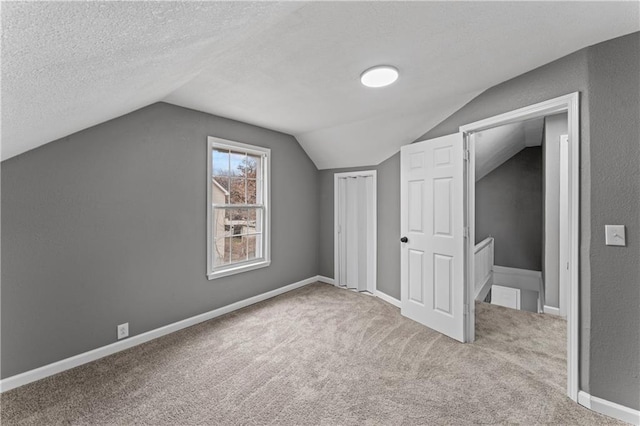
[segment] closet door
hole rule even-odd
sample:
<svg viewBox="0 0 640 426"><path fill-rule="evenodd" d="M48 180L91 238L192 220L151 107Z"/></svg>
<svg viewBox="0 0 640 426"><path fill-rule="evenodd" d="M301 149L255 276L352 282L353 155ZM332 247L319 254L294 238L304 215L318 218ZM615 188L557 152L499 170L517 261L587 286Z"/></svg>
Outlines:
<svg viewBox="0 0 640 426"><path fill-rule="evenodd" d="M361 214L358 204L358 185L357 178L346 178L346 209L345 213L346 219L343 229L346 239L345 256L344 263L346 271L346 282L342 283L348 288L358 288L360 267L359 250L359 214ZM363 270L361 274L367 274Z"/></svg>
<svg viewBox="0 0 640 426"><path fill-rule="evenodd" d="M368 291L372 293L375 291L376 259L375 188L375 175L370 172L364 172L360 174L336 174L335 185L335 260L335 285L361 291Z"/></svg>

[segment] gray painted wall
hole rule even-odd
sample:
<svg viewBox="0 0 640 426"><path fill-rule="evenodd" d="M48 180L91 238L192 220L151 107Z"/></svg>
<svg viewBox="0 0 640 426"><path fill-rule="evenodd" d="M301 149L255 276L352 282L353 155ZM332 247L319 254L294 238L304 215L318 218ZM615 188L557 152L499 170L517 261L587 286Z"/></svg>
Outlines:
<svg viewBox="0 0 640 426"><path fill-rule="evenodd" d="M428 139L457 132L459 126L573 92L580 92L581 181L580 206L580 388L596 396L640 410L640 269L640 252L638 203L640 190L638 142L640 88L640 33L635 33L579 51L488 89L418 140ZM604 242L604 223L613 222L627 225L627 248L605 247ZM399 254L386 260L384 268L398 273L388 284L395 283L395 289L388 288L384 291L397 298L400 294ZM390 233L385 237L379 235L378 245L398 252L397 235ZM384 205L385 216L400 218L400 209L399 202ZM399 177L399 161L386 167L386 173ZM327 259L326 251L334 248L325 244L321 248L321 258ZM331 232L325 220L321 225L321 235ZM323 268L323 275L333 276L332 268ZM389 189L394 195L399 193L399 184ZM379 189L379 197L386 197Z"/></svg>
<svg viewBox="0 0 640 426"><path fill-rule="evenodd" d="M559 245L560 207L559 203L560 185L560 136L568 134L568 115L564 113L545 117L545 123L543 147L543 198L544 214L543 221L544 225L543 242L543 266L542 270L545 289L544 304L550 306L559 308Z"/></svg>
<svg viewBox="0 0 640 426"><path fill-rule="evenodd" d="M117 324L129 322L131 336L317 275L318 271L318 171L292 136L160 102L2 162L2 378L115 342ZM206 193L207 139L209 135L269 147L272 151L272 266L212 281L206 279Z"/></svg>
<svg viewBox="0 0 640 426"><path fill-rule="evenodd" d="M492 235L495 241L494 264L502 266L540 271L542 266L542 147L530 147L522 150L476 183L475 230L476 243Z"/></svg>
<svg viewBox="0 0 640 426"><path fill-rule="evenodd" d="M589 50L589 86L591 193L591 239L589 258L591 269L591 344L590 348L591 364L590 390L592 394L640 410L640 169L640 32L629 36L597 45ZM604 224L626 224L627 247L605 246Z"/></svg>
<svg viewBox="0 0 640 426"><path fill-rule="evenodd" d="M320 180L319 191L321 212L320 217L320 245L319 274L330 278L334 278L334 174L345 171L368 170L377 170L377 289L395 298L400 299L400 218L399 211L400 195L399 191L400 185L400 157L399 152L377 166L343 169L329 169L320 171Z"/></svg>

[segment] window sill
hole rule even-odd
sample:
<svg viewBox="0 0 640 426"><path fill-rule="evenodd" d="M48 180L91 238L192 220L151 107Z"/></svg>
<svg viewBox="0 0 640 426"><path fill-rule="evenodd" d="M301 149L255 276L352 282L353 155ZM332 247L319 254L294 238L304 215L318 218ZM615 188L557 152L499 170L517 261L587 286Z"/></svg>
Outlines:
<svg viewBox="0 0 640 426"><path fill-rule="evenodd" d="M219 278L253 270L269 266L271 262L267 260L257 262L248 264L240 265L233 267L212 272L206 275L210 281L211 280Z"/></svg>

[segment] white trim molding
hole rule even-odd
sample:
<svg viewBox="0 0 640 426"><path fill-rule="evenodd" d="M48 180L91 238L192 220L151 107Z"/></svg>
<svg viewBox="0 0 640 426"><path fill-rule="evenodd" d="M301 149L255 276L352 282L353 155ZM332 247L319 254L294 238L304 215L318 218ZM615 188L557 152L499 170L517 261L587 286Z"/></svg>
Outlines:
<svg viewBox="0 0 640 426"><path fill-rule="evenodd" d="M379 290L375 290L375 296L388 303L398 308L401 308L401 301Z"/></svg>
<svg viewBox="0 0 640 426"><path fill-rule="evenodd" d="M331 278L324 276L319 275L318 277L318 281L328 284L333 285L335 285L335 280L332 278Z"/></svg>
<svg viewBox="0 0 640 426"><path fill-rule="evenodd" d="M544 305L543 310L544 313L547 314L559 316L561 315L560 310L559 308L547 305Z"/></svg>
<svg viewBox="0 0 640 426"><path fill-rule="evenodd" d="M326 277L315 276L230 304L208 312L185 319L123 340L43 366L35 369L0 380L0 393L4 392L65 371L133 347L180 330L215 318L282 294L318 281L325 281Z"/></svg>
<svg viewBox="0 0 640 426"><path fill-rule="evenodd" d="M578 403L583 406L589 409L608 416L628 423L634 425L640 425L640 411L600 398L591 395L583 391L579 391L578 396Z"/></svg>

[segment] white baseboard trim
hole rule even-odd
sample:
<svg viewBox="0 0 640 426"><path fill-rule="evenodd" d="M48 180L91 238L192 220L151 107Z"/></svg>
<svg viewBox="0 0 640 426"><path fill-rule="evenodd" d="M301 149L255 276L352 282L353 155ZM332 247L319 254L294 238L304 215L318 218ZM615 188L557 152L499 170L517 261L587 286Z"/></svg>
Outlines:
<svg viewBox="0 0 640 426"><path fill-rule="evenodd" d="M377 289L373 295L381 299L386 302L391 304L396 307L401 308L401 304L400 300L396 299L389 295L378 290ZM317 280L328 284L335 285L335 279L324 276L319 275Z"/></svg>
<svg viewBox="0 0 640 426"><path fill-rule="evenodd" d="M388 303L398 308L401 308L401 301L385 293L378 290L377 291L376 289L375 296Z"/></svg>
<svg viewBox="0 0 640 426"><path fill-rule="evenodd" d="M543 310L544 313L547 314L555 315L560 316L560 309L558 308L546 305L544 305Z"/></svg>
<svg viewBox="0 0 640 426"><path fill-rule="evenodd" d="M578 396L578 403L587 408L600 413L634 425L640 425L640 411L600 398L592 396L584 391L579 391Z"/></svg>
<svg viewBox="0 0 640 426"><path fill-rule="evenodd" d="M185 319L105 346L58 361L41 367L0 380L0 393L19 387L24 385L62 372L138 345L174 332L223 315L293 290L319 281L324 281L324 277L315 276L276 289L225 306L208 312Z"/></svg>
<svg viewBox="0 0 640 426"><path fill-rule="evenodd" d="M332 278L327 277L319 275L317 277L319 282L320 281L328 284L335 285L335 280Z"/></svg>

